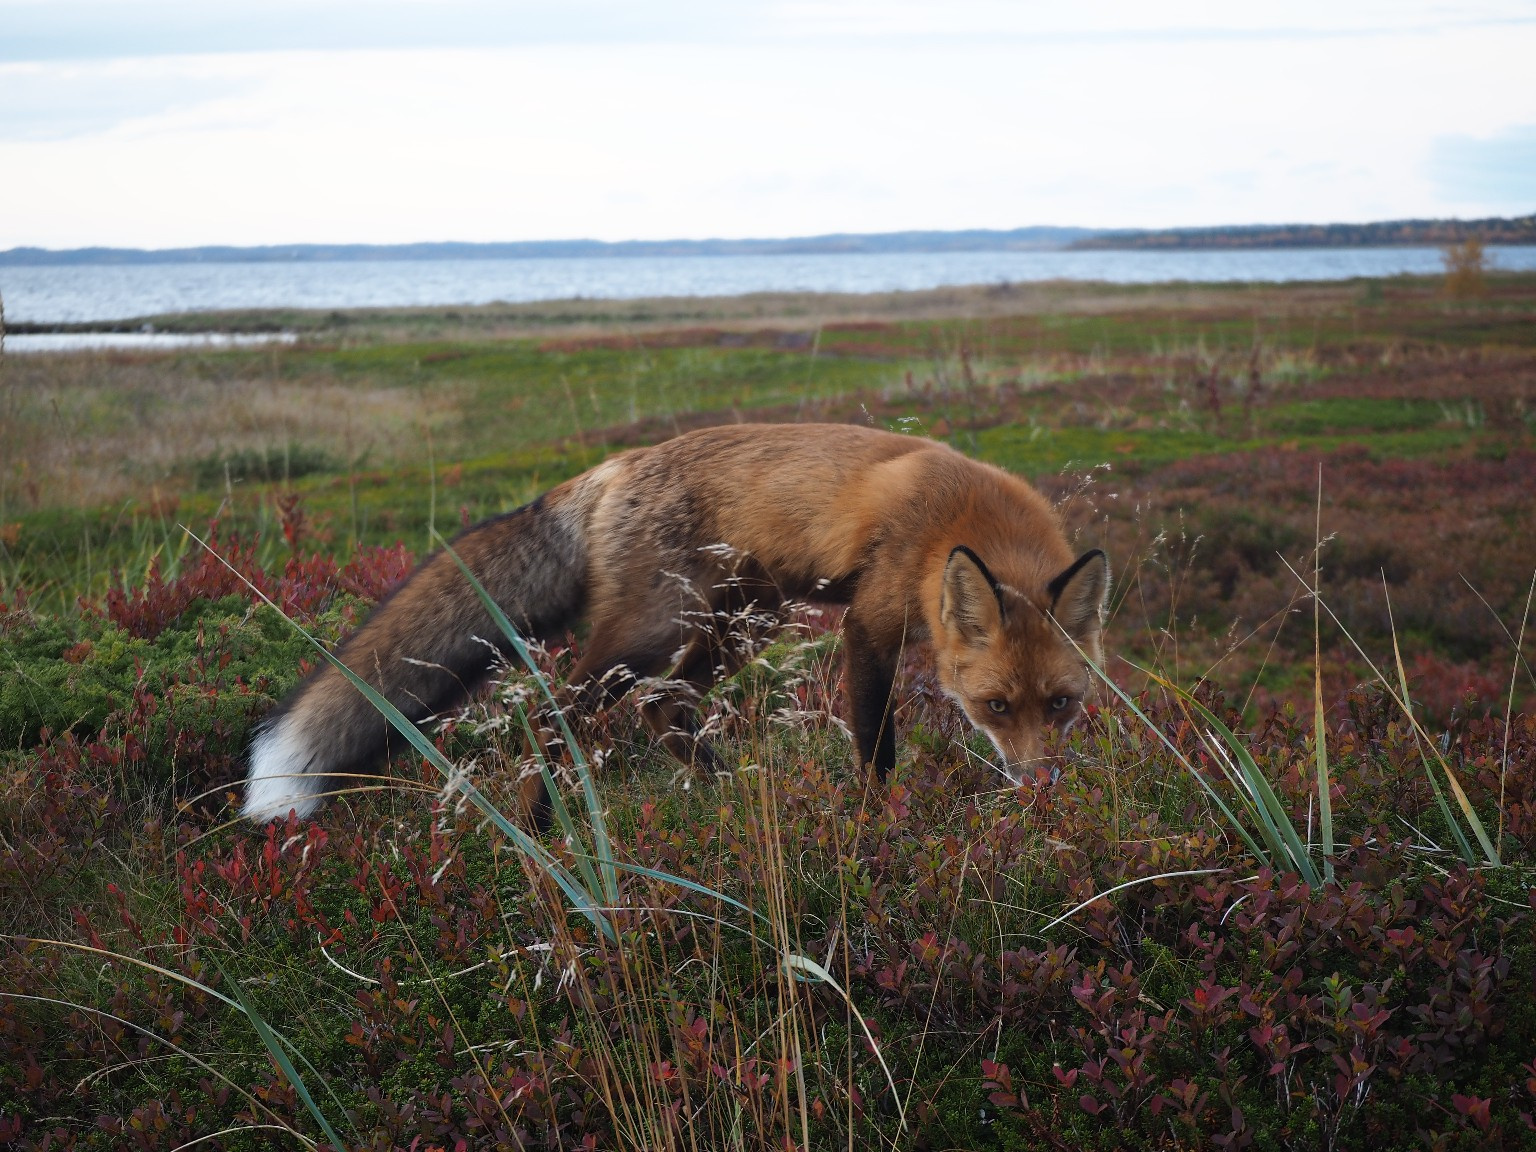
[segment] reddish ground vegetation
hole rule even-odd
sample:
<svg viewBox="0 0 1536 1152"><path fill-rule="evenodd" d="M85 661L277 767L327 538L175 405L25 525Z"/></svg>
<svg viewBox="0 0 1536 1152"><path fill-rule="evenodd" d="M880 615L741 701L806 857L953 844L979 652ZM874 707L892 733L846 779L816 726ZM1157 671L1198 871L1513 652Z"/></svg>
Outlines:
<svg viewBox="0 0 1536 1152"><path fill-rule="evenodd" d="M1350 685L1371 675L1341 627L1364 648L1377 667L1393 675L1393 630L1426 709L1442 724L1471 692L1485 708L1500 708L1508 691L1522 613L1536 567L1536 534L1530 530L1530 494L1536 490L1536 453L1516 451L1501 459L1377 460L1361 447L1327 454L1282 453L1200 457L1099 486L1116 490L1115 500L1095 499L1079 512L1114 556L1141 558L1115 618L1119 649L1172 661L1182 653L1181 668L1193 675L1222 660L1220 679L1233 686L1270 664L1263 688L1272 701L1286 696L1287 678L1299 676L1310 700L1310 662L1299 663L1313 648L1311 609L1305 585L1312 577L1319 477L1323 485L1321 573L1323 599L1338 621L1323 614L1323 646L1333 654L1329 700L1339 702ZM1148 541L1149 526L1177 525L1156 542ZM1514 681L1522 701L1532 685L1522 674Z"/></svg>
<svg viewBox="0 0 1536 1152"><path fill-rule="evenodd" d="M958 752L965 725L919 673L900 711L911 759L883 792L793 742L775 756L766 807L750 774L693 807L657 779L635 805L611 770L623 858L727 891L757 908L779 901L799 952L829 966L859 1006L925 1146L1475 1148L1527 1146L1536 1128L1536 1004L1529 995L1536 963L1527 845L1536 830L1536 731L1529 717L1458 713L1443 747L1503 848L1505 869L1470 869L1453 858L1412 734L1382 693L1358 688L1328 726L1340 842L1336 881L1319 889L1253 864L1168 757L1118 709L1096 710L1063 749L1069 769L1059 787L998 795L984 769ZM614 944L567 916L561 894L506 859L471 818L428 807L410 792L333 804L314 822L216 829L212 810L125 791L124 779L170 760L183 780L233 779L238 742L269 686L246 696L238 720L200 744L155 728L160 692L134 692L94 735L39 733L4 793L0 889L6 893L0 1007L0 1132L24 1148L173 1147L236 1126L310 1123L293 1083L255 1046L244 1018L213 996L240 990L305 1053L308 1085L356 1149L622 1146L624 1108L649 1110L679 1140L738 1121L761 1147L799 1141L798 1083L814 1132L840 1143L898 1136L889 1089L844 1001L825 988L783 982L771 943L721 926L732 915L674 884L634 874L623 880ZM101 622L169 645L203 606L250 594L202 562L123 594ZM407 558L377 551L338 569L305 557L265 570L235 541L220 550L258 586L319 616L315 586L385 589ZM1316 808L1310 721L1273 713L1247 740L1301 828ZM185 683L216 697L242 690L226 676L241 633L203 627L204 658L184 669ZM1151 722L1196 763L1211 764L1189 716L1160 697L1140 697ZM825 705L837 672L829 663L798 690L803 706ZM771 1021L793 1003L809 1045L799 1056ZM1219 694L1206 690L1207 704L1238 724Z"/></svg>
<svg viewBox="0 0 1536 1152"><path fill-rule="evenodd" d="M894 421L920 412L930 432L974 436L1049 413L1051 433L1113 456L1116 466L1085 487L1075 469L1042 481L1085 540L1107 546L1121 572L1110 649L1176 677L1236 731L1320 862L1309 578L1322 467L1322 593L1341 625L1323 617L1324 734L1337 843L1333 880L1313 886L1254 857L1168 746L1219 792L1228 787L1193 715L1122 663L1110 668L1147 718L1106 697L1063 745L1061 784L1004 791L966 743L969 729L914 659L902 686L903 766L885 790L842 768L847 748L831 730L838 662L827 650L795 673L756 665L722 694L730 777L681 790L639 740L631 704L612 707L580 731L608 760L602 779L619 859L721 890L768 916L774 928L655 874L624 873L606 939L485 825L430 800L440 783L422 762L398 763L394 789L349 794L306 823L226 825L251 725L300 675L313 649L255 601L246 581L331 641L410 567L401 546L335 559L308 550L320 537L299 500L279 499L270 562L252 540L210 538L215 548L114 590L69 622L0 604L0 646L21 675L0 686L0 1140L33 1149L256 1145L282 1126L322 1139L292 1079L261 1050L239 996L292 1040L304 1080L348 1147L407 1150L701 1144L1047 1148L1511 1149L1536 1145L1535 735L1530 678L1513 639L1536 564L1531 350L1416 342L1413 326L1474 339L1478 320L1419 302L1394 339L1170 348L1168 355L1133 354L1037 317L970 327L947 344L919 325L844 325L825 331L817 355L933 356L933 367L880 394L839 397L760 415ZM512 703L478 708L438 737L494 799L521 752ZM1442 755L1502 860L1489 867L1465 818L1446 819L1425 756ZM1378 451L1398 416L1345 408L1370 400L1446 406L1404 451ZM1427 746L1353 647L1357 640L1395 687L1394 631ZM592 434L608 447L727 418L718 411ZM787 950L829 969L863 1017L828 987L785 977ZM743 338L713 330L645 338L656 348ZM1299 428L1237 450L1278 414ZM1194 455L1160 434L1206 437ZM1119 433L1149 436L1118 454ZM574 848L546 842L574 870Z"/></svg>

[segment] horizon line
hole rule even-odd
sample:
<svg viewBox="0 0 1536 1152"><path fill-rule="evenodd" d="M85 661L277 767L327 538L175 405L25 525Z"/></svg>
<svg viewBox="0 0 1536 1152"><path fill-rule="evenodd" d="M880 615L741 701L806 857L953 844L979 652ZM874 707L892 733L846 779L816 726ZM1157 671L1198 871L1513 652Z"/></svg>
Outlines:
<svg viewBox="0 0 1536 1152"><path fill-rule="evenodd" d="M208 262L242 262L241 257L264 261L350 259L385 253L407 259L428 259L452 251L455 255L484 257L616 255L785 255L1034 250L1065 250L1088 240L1095 249L1117 241L1177 240L1274 239L1293 233L1365 233L1353 241L1335 240L1330 246L1351 243L1368 247L1394 241L1384 236L1374 241L1366 237L1392 229L1515 232L1519 242L1536 242L1536 212L1522 216L1469 218L1455 217L1421 217L1365 222L1292 222L1272 224L1225 224L1160 228L1113 228L1072 225L1030 225L1011 228L914 229L872 232L838 231L780 237L727 237L603 240L587 237L534 240L424 240L399 242L319 241L255 244L207 244L149 247L96 244L60 248L21 244L0 251L0 263L16 266L40 258L41 263L143 261L163 262L187 257ZM1397 244L1416 242L1410 237L1397 237Z"/></svg>

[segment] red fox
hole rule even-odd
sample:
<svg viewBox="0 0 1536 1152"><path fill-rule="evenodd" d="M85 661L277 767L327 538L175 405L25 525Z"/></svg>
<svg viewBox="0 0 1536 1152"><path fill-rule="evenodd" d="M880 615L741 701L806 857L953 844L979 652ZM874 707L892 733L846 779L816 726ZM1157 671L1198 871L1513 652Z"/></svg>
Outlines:
<svg viewBox="0 0 1536 1152"><path fill-rule="evenodd" d="M1097 548L1075 558L1049 503L1024 481L928 439L845 425L736 425L706 429L619 454L518 509L465 530L452 547L527 637L554 642L585 620L589 628L563 702L588 709L617 698L641 679L665 677L640 703L643 718L667 749L683 761L710 766L714 755L698 734L697 697L752 656L791 599L847 605L842 626L849 711L858 760L884 778L897 759L891 713L894 677L903 648L927 643L940 685L994 744L1013 780L1042 755L1044 729L1071 724L1091 686L1082 653L1102 663L1101 618L1109 586L1109 561ZM457 702L490 671L486 642L499 638L488 613L450 555L441 551L425 561L339 649L338 657L418 723ZM386 722L334 667L322 665L262 722L252 743L244 815L255 821L312 813L345 775L377 771L393 743ZM750 621L748 643L722 627ZM525 797L540 816L542 787Z"/></svg>

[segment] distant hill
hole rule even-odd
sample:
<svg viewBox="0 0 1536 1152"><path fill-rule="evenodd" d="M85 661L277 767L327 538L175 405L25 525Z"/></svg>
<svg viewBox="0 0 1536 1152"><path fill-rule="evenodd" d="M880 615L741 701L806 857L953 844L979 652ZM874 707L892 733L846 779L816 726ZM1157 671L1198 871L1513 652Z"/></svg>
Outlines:
<svg viewBox="0 0 1536 1152"><path fill-rule="evenodd" d="M250 247L216 246L169 249L89 248L66 250L15 248L0 253L0 266L45 265L389 261L611 257L720 256L847 253L892 253L1059 250L1093 234L1091 229L1060 227L1030 227L1011 230L919 231L865 234L842 233L800 238L724 240L720 239L606 242L593 240L529 241L497 243L420 243L393 245L328 245L306 244Z"/></svg>
<svg viewBox="0 0 1536 1152"><path fill-rule="evenodd" d="M220 246L156 249L96 247L66 250L20 247L0 252L0 266L131 265L178 263L267 263L688 256L721 256L1091 250L1149 250L1442 245L1476 238L1488 244L1536 244L1536 214L1523 217L1474 220L1407 220L1359 224L1300 224L1235 226L1155 230L1113 230L1042 226L1005 230L912 231L867 234L845 233L774 239L720 239L605 242L585 239L491 243L437 242L390 245L342 244L302 244L246 247Z"/></svg>
<svg viewBox="0 0 1536 1152"><path fill-rule="evenodd" d="M1405 220L1359 224L1300 224L1151 230L1102 231L1074 240L1068 247L1077 250L1097 249L1142 250L1418 246L1457 243L1476 238L1486 244L1536 244L1536 214L1524 217L1471 220Z"/></svg>

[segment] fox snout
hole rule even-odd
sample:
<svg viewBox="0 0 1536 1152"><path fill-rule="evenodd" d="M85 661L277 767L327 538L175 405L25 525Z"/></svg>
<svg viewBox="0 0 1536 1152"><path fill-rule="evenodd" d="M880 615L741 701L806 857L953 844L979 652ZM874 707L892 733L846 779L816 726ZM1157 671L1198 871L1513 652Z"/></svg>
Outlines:
<svg viewBox="0 0 1536 1152"><path fill-rule="evenodd" d="M1051 717L1051 702L1045 702L1041 709L1046 715L1032 722L1028 721L1011 731L1001 731L984 721L977 722L976 726L986 734L999 756L996 766L1000 773L1016 786L1036 781L1042 767L1049 768L1049 782L1054 785L1061 775L1061 759L1047 754L1045 735L1053 728L1065 732L1076 719L1080 710L1071 704L1066 704L1055 710L1063 714Z"/></svg>
<svg viewBox="0 0 1536 1152"><path fill-rule="evenodd" d="M999 740L995 734L988 730L987 734L1000 756L1000 760L996 767L1014 785L1022 785L1036 777L1039 769L1046 761L1042 739L1038 735L1013 742ZM1053 785L1059 776L1059 765L1052 764L1050 781Z"/></svg>

